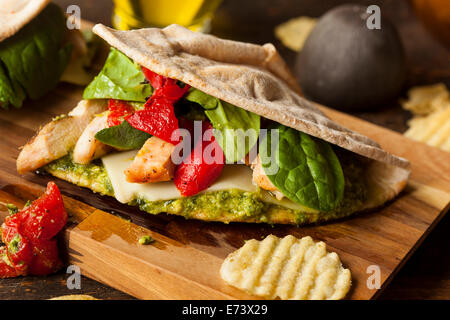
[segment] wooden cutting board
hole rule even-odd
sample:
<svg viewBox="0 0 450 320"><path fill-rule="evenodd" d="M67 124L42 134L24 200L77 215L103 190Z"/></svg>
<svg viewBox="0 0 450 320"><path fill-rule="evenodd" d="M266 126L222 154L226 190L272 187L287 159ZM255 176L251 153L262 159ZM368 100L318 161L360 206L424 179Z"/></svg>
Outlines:
<svg viewBox="0 0 450 320"><path fill-rule="evenodd" d="M450 198L450 154L408 139L397 133L335 111L324 109L329 116L341 124L366 135L377 141L387 150L410 160L412 167L412 176L405 191L394 201L382 209L325 225L300 227L278 225L273 227L265 225L234 223L227 225L219 223L206 223L163 214L153 216L126 205L121 204L111 197L101 197L87 190L46 175L28 174L20 177L15 171L15 162L20 146L33 136L36 130L55 116L66 113L74 107L81 98L82 89L71 85L62 84L49 95L37 102L28 102L21 110L0 111L0 201L21 204L40 195L48 181L55 180L65 196L65 204L73 220L64 236L68 251L69 263L80 266L83 274L139 298L150 299L250 299L254 298L225 284L220 278L219 269L223 260L229 253L243 245L245 240L253 238L259 239L271 233L280 236L291 234L298 237L309 235L315 239L324 241L330 250L338 253L346 267L351 269L353 280L352 288L347 298L352 299L368 299L376 297L420 244L448 209ZM372 265L379 266L381 273L381 290L369 289L366 284L368 277L367 268ZM138 245L138 239L143 235L150 235L158 241L148 246ZM0 214L7 215L6 207L0 205Z"/></svg>

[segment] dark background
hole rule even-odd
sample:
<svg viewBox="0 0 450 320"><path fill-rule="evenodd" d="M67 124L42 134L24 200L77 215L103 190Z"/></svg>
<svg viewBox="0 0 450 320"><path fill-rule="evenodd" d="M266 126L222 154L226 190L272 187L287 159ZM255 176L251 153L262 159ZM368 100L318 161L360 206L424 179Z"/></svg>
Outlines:
<svg viewBox="0 0 450 320"><path fill-rule="evenodd" d="M274 27L290 18L303 15L317 17L333 7L348 1L328 0L224 0L219 8L212 25L212 33L227 38L257 43L273 42L290 66L294 67L296 54L282 45L274 36ZM450 225L450 218L445 216L435 229L380 296L380 299L450 299L450 264L448 232ZM397 26L407 53L409 72L406 89L411 86L440 82L450 85L450 52L432 37L417 19L407 0L388 0L380 1L370 0L368 1L350 1L367 5L374 4L380 5L382 15L386 16ZM66 294L89 294L101 299L130 299L130 296L89 279L83 277L80 290L68 290L66 286L67 274L63 272L47 277L28 277L0 280L0 299L43 299ZM403 132L407 129L406 122L411 114L402 110L396 101L369 112L352 113L356 116L399 132ZM65 10L71 4L79 5L83 19L110 25L113 6L112 0L53 0Z"/></svg>

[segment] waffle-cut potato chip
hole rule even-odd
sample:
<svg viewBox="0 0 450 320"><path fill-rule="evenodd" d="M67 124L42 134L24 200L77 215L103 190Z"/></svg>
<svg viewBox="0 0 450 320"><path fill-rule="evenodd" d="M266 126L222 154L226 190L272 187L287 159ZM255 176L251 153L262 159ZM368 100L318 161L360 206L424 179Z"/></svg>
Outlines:
<svg viewBox="0 0 450 320"><path fill-rule="evenodd" d="M410 128L403 134L412 139L423 142L450 152L450 106L436 111L425 117L415 117L408 122Z"/></svg>
<svg viewBox="0 0 450 320"><path fill-rule="evenodd" d="M305 16L295 18L291 19L279 25L275 29L275 36L287 47L292 50L296 51L300 51L303 47L304 43L315 25L317 21L317 19Z"/></svg>
<svg viewBox="0 0 450 320"><path fill-rule="evenodd" d="M55 297L48 300L99 300L89 295L62 295L64 296Z"/></svg>
<svg viewBox="0 0 450 320"><path fill-rule="evenodd" d="M227 283L251 294L269 299L274 299L278 297L284 300L336 300L344 298L351 285L351 274L349 269L344 269L337 254L327 252L325 242L314 242L310 236L298 239L290 235L283 238L279 238L273 235L269 235L262 242L254 239L247 241L244 246L229 255L225 260L220 270L221 276Z"/></svg>
<svg viewBox="0 0 450 320"><path fill-rule="evenodd" d="M411 88L408 92L408 100L400 101L403 108L410 111L414 114L423 116L447 107L450 106L450 96L449 92L446 87L444 83L438 83L438 84L416 87Z"/></svg>
<svg viewBox="0 0 450 320"><path fill-rule="evenodd" d="M450 151L450 92L442 82L434 85L411 88L408 93L409 99L401 102L404 109L409 110L415 115L408 123L409 128L404 134L409 138L426 143L431 146L438 147L446 151Z"/></svg>

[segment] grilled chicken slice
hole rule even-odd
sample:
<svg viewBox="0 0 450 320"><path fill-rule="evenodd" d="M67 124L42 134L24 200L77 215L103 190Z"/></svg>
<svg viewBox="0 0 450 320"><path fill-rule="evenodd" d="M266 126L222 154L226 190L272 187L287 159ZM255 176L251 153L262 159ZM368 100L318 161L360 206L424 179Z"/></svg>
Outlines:
<svg viewBox="0 0 450 320"><path fill-rule="evenodd" d="M132 183L160 182L165 181L169 181L173 178L175 167L175 165L172 161L171 156L176 146L152 135L145 143L136 156L129 168L125 170L126 180Z"/></svg>
<svg viewBox="0 0 450 320"><path fill-rule="evenodd" d="M75 146L73 153L73 161L80 164L88 164L92 160L100 157L111 151L112 147L104 144L95 138L95 134L101 130L107 128L108 126L107 122L108 116L107 112L105 112L94 117L94 118L85 129L79 138Z"/></svg>
<svg viewBox="0 0 450 320"><path fill-rule="evenodd" d="M37 169L53 161L66 155L75 145L78 139L95 115L104 112L107 108L107 100L82 100L67 116L58 118L45 125L23 148L18 157L17 162L17 171L21 174Z"/></svg>
<svg viewBox="0 0 450 320"><path fill-rule="evenodd" d="M252 162L251 167L253 169L253 173L252 178L254 183L258 186L265 190L270 191L279 200L281 200L284 196L280 190L275 186L273 184L270 180L265 173L261 163L259 155L258 155L254 161Z"/></svg>

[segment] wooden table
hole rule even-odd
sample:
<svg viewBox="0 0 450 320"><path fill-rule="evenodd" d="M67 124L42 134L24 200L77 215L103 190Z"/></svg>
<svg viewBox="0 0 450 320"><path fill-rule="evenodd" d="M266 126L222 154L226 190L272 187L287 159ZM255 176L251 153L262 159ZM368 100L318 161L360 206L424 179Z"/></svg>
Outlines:
<svg viewBox="0 0 450 320"><path fill-rule="evenodd" d="M230 38L258 43L273 42L292 68L295 63L295 53L284 47L273 36L273 27L292 17L302 15L319 16L327 10L340 2L336 0L262 0L254 1L224 0L216 15L213 25L212 33L226 38ZM449 244L447 233L450 227L450 217L446 216L438 225L382 294L380 299L450 299L450 257L448 256ZM408 80L408 86L442 81L450 86L450 53L433 39L417 21L406 1L393 0L371 1L355 1L367 4L379 4L383 14L388 15L398 28L408 54L408 61L411 71ZM102 299L132 299L132 297L87 278L82 277L81 290L68 290L66 284L68 275L63 270L57 274L47 277L29 277L0 280L0 299L42 299L65 294L89 294ZM357 116L402 133L406 128L406 120L411 116L394 102L375 111L353 114ZM68 5L77 4L81 7L82 19L110 24L112 1L106 0L91 1L87 0L54 0L65 9Z"/></svg>

